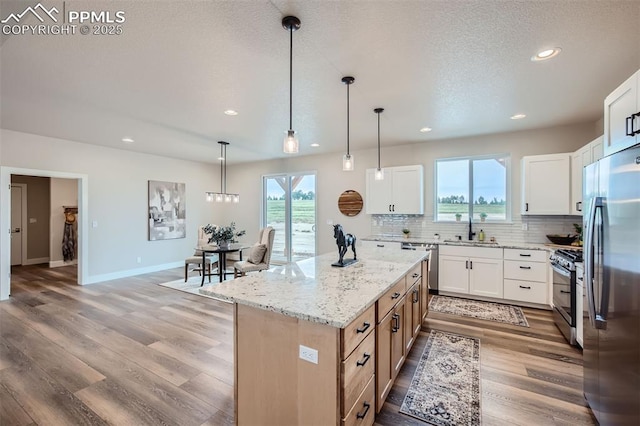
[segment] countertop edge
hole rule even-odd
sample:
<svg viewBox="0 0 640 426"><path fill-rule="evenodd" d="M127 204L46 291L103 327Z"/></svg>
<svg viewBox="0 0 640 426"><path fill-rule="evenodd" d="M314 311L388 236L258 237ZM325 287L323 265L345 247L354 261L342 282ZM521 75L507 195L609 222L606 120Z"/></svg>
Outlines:
<svg viewBox="0 0 640 426"><path fill-rule="evenodd" d="M359 239L363 241L374 241L387 242L404 243L427 244L432 244L454 246L461 246L487 248L520 249L520 250L527 249L531 250L552 251L558 249L567 249L582 250L582 247L576 246L564 246L547 243L498 243L494 244L475 241L469 241L463 240L459 242L438 240L426 238L405 238L401 236L380 236L372 235L361 238Z"/></svg>

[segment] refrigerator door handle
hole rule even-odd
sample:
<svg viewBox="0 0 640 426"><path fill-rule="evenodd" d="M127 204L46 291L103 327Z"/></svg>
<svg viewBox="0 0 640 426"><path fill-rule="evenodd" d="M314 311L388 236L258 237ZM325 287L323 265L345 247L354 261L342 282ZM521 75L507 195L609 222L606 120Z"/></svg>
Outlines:
<svg viewBox="0 0 640 426"><path fill-rule="evenodd" d="M589 321L592 327L596 329L596 313L594 287L594 240L595 222L597 210L602 208L602 197L593 197L590 201L590 206L589 210L590 214L587 221L585 244L585 259L584 284L587 291L587 304L589 317Z"/></svg>

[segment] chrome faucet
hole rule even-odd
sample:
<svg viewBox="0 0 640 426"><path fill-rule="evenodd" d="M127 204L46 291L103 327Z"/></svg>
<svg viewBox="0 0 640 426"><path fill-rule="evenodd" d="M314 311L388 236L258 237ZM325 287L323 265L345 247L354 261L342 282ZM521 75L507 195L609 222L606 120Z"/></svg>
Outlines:
<svg viewBox="0 0 640 426"><path fill-rule="evenodd" d="M473 238L476 234L476 233L472 231L472 220L470 216L469 219L469 225L468 240L471 241L473 240Z"/></svg>

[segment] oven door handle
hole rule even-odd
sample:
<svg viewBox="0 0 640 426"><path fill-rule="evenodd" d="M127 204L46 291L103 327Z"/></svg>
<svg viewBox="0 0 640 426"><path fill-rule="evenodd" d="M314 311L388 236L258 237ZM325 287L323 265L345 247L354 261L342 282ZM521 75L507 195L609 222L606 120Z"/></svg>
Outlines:
<svg viewBox="0 0 640 426"><path fill-rule="evenodd" d="M568 278L572 277L570 272L558 267L557 266L552 264L551 266L553 270L559 274Z"/></svg>

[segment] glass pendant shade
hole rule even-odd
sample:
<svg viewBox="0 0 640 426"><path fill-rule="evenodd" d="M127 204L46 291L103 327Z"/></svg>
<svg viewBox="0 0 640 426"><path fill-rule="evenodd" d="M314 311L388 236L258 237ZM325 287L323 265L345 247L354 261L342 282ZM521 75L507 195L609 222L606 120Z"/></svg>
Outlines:
<svg viewBox="0 0 640 426"><path fill-rule="evenodd" d="M377 168L375 172L374 178L379 181L380 180L384 180L384 170L380 168Z"/></svg>
<svg viewBox="0 0 640 426"><path fill-rule="evenodd" d="M206 195L206 201L209 202L213 202L213 193L207 192Z"/></svg>
<svg viewBox="0 0 640 426"><path fill-rule="evenodd" d="M284 153L291 154L298 153L299 147L299 142L295 131L291 130L288 130L286 135L284 139L283 149Z"/></svg>
<svg viewBox="0 0 640 426"><path fill-rule="evenodd" d="M215 193L215 202L223 202L223 195L221 193L217 193L216 195Z"/></svg>
<svg viewBox="0 0 640 426"><path fill-rule="evenodd" d="M220 161L220 192L207 191L205 194L207 202L228 203L239 203L239 194L228 193L226 190L227 175L226 158L226 149L229 143L224 141L219 141L221 151L219 159Z"/></svg>
<svg viewBox="0 0 640 426"><path fill-rule="evenodd" d="M354 160L355 162L354 156L349 154L345 154L343 157L343 171L353 171L354 169Z"/></svg>

